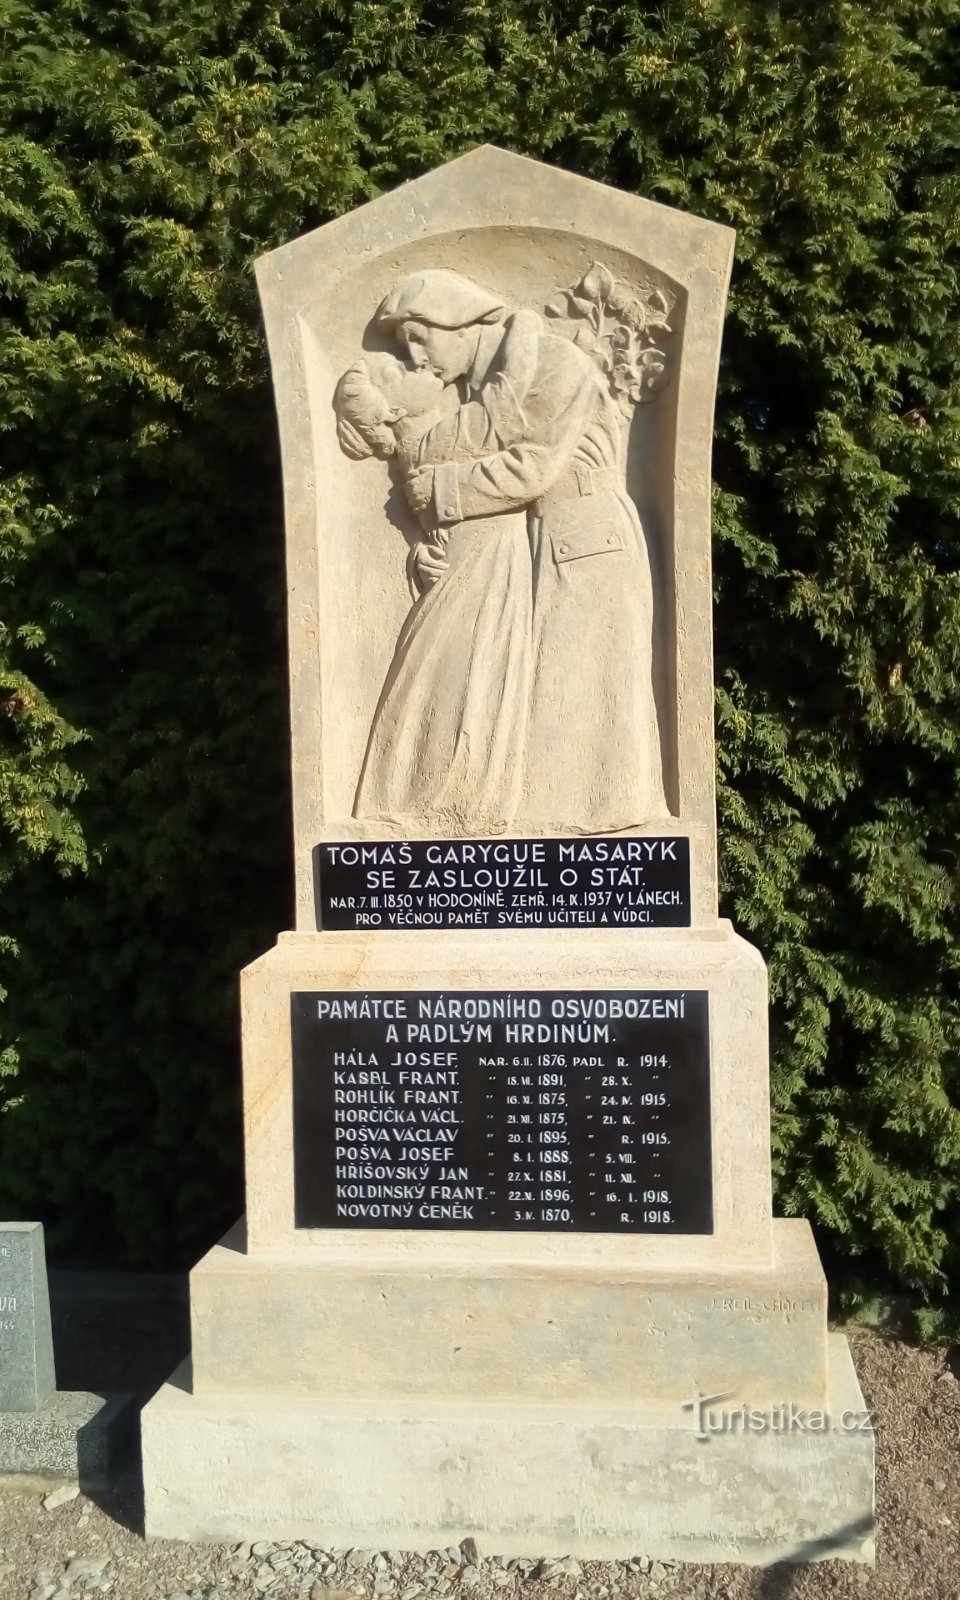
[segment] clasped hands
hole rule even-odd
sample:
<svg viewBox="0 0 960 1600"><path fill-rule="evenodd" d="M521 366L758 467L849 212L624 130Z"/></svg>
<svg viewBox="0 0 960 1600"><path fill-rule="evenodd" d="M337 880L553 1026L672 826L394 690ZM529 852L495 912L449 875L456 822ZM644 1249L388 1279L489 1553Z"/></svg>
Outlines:
<svg viewBox="0 0 960 1600"><path fill-rule="evenodd" d="M445 545L435 529L428 529L431 537L416 544L411 551L412 565L416 583L421 593L432 587L446 573L447 565ZM432 467L415 467L404 474L404 487L409 503L416 514L422 518L433 507L434 473Z"/></svg>
<svg viewBox="0 0 960 1600"><path fill-rule="evenodd" d="M419 515L429 510L433 502L434 486L434 470L431 466L413 468L404 474L404 487L409 503L414 511Z"/></svg>

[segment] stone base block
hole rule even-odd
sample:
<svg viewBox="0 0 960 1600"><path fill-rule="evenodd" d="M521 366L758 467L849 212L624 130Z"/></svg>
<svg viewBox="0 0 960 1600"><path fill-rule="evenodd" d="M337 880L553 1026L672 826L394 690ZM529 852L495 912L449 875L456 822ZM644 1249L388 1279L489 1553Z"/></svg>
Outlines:
<svg viewBox="0 0 960 1600"><path fill-rule="evenodd" d="M408 991L412 1007L419 992L644 990L705 993L709 1018L712 1231L708 1233L637 1232L630 1235L630 1261L652 1272L753 1270L772 1266L768 1058L768 994L765 968L758 952L723 922L711 929L651 929L640 938L635 929L599 928L588 933L553 928L458 931L456 938L441 930L283 934L276 947L245 969L241 980L248 1248L253 1255L279 1250L311 1252L336 1248L338 1239L351 1247L421 1258L423 1264L464 1255L464 1231L458 1228L297 1226L291 1002L292 994L326 991ZM545 1228L536 1232L536 1259L560 1263L622 1261L626 1234ZM469 1234L470 1253L481 1271L484 1262L531 1259L531 1233L478 1227ZM320 1159L336 1162L335 1145Z"/></svg>
<svg viewBox="0 0 960 1600"><path fill-rule="evenodd" d="M615 1257L595 1262L543 1261L533 1240L528 1260L478 1261L466 1242L460 1255L427 1262L380 1245L372 1252L355 1243L347 1255L340 1237L320 1238L311 1251L241 1252L230 1236L206 1255L191 1275L193 1392L198 1395L272 1393L349 1400L474 1399L591 1403L679 1405L696 1391L721 1391L755 1405L783 1400L823 1408L827 1399L827 1289L808 1222L780 1219L772 1224L774 1262L767 1268L685 1271L643 1270L634 1263L633 1239L625 1236Z"/></svg>
<svg viewBox="0 0 960 1600"><path fill-rule="evenodd" d="M610 1404L323 1400L272 1395L196 1396L189 1392L189 1369L181 1369L141 1414L147 1535L197 1541L306 1538L319 1545L425 1549L450 1545L471 1534L490 1553L611 1559L642 1553L664 1559L766 1563L832 1556L872 1561L874 1440L845 1340L830 1336L829 1416L770 1417L765 1431L751 1431L733 1416L723 1432L698 1428L699 1410Z"/></svg>
<svg viewBox="0 0 960 1600"><path fill-rule="evenodd" d="M0 1474L41 1475L77 1480L84 1489L105 1485L121 1445L129 1397L125 1395L100 1396L88 1392L57 1392L38 1410L27 1412L0 1412Z"/></svg>

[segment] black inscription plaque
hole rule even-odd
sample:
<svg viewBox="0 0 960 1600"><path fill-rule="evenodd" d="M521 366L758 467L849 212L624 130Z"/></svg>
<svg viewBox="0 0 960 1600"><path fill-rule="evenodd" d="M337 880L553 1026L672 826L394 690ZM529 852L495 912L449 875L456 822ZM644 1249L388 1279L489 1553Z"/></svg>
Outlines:
<svg viewBox="0 0 960 1600"><path fill-rule="evenodd" d="M292 996L296 1226L301 1227L373 1227L704 1234L712 1232L708 996L703 991L407 991L298 993Z"/></svg>
<svg viewBox="0 0 960 1600"><path fill-rule="evenodd" d="M315 893L318 929L358 929L558 927L673 927L690 925L689 841L683 837L628 837L508 840L403 841L321 843L314 848Z"/></svg>

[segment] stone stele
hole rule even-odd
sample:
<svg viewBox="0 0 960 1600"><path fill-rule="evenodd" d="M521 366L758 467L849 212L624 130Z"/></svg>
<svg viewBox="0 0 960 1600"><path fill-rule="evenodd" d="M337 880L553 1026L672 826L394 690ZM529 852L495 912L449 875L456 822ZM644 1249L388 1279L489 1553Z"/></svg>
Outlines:
<svg viewBox="0 0 960 1600"><path fill-rule="evenodd" d="M38 1223L8 1223L0 1225L0 1411L37 1411L49 1398L56 1388L49 1302L42 1225Z"/></svg>
<svg viewBox="0 0 960 1600"><path fill-rule="evenodd" d="M42 1224L35 1222L0 1222L0 1474L54 1477L80 1481L86 1489L102 1485L108 1477L125 1397L56 1390L49 1298Z"/></svg>
<svg viewBox="0 0 960 1600"><path fill-rule="evenodd" d="M762 1563L827 1555L873 1559L873 1434L843 1338L828 1332L826 1286L807 1223L773 1218L770 1174L766 972L760 956L717 915L711 623L710 466L714 394L734 235L728 229L485 146L271 253L257 264L277 396L286 497L297 927L242 975L247 1220L202 1260L191 1276L192 1357L142 1413L147 1533L188 1539L307 1538L327 1546L442 1548L468 1535L501 1554L653 1557ZM292 996L486 992L705 995L709 1014L709 1127L704 1167L679 1178L711 1196L709 1231L308 1225L298 1215L297 1161L331 1172L332 1144L298 1147ZM690 850L689 926L319 929L313 855L323 842L657 838L679 838Z"/></svg>

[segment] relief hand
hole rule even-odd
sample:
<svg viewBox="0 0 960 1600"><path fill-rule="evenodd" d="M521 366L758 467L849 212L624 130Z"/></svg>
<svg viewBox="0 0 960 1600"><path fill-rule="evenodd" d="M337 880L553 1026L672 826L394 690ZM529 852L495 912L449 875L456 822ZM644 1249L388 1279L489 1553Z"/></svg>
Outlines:
<svg viewBox="0 0 960 1600"><path fill-rule="evenodd" d="M413 510L418 513L426 511L432 505L434 485L434 473L432 468L428 467L414 470L405 480L406 495Z"/></svg>
<svg viewBox="0 0 960 1600"><path fill-rule="evenodd" d="M422 593L430 588L446 573L448 565L443 547L435 543L421 542L414 547L412 554L412 562L417 584Z"/></svg>

